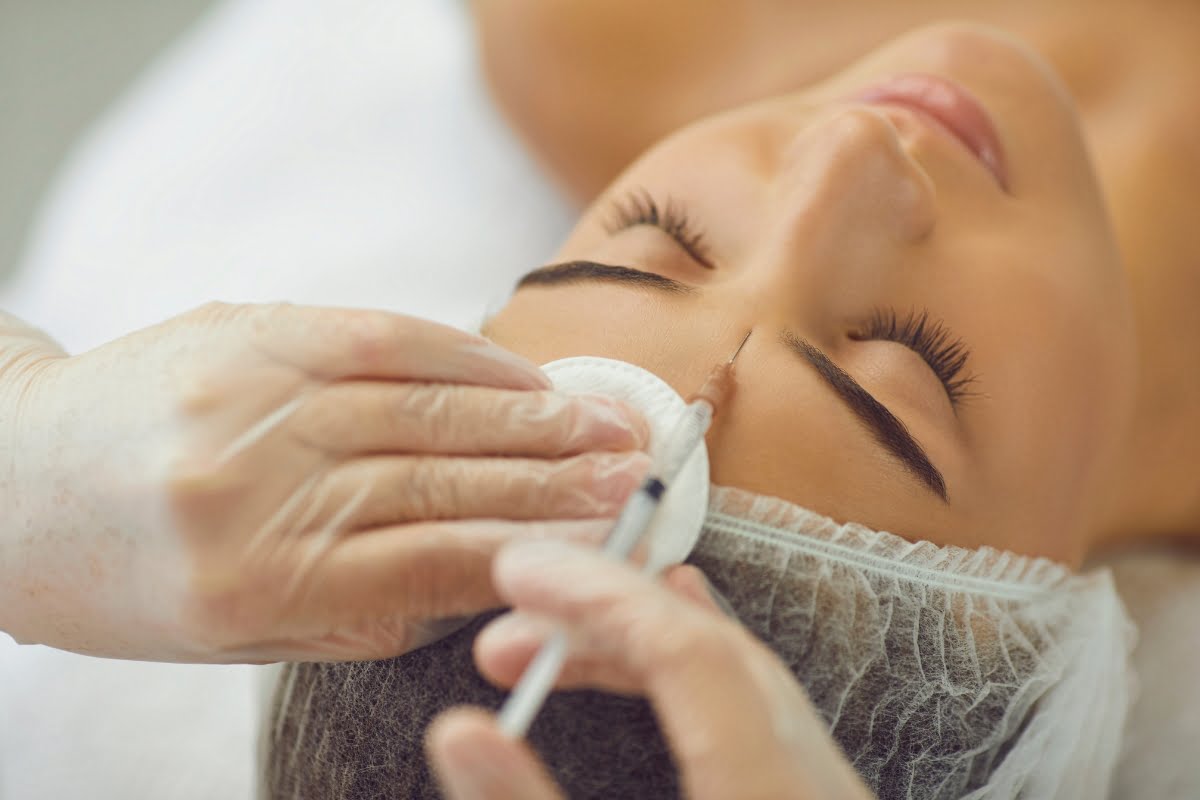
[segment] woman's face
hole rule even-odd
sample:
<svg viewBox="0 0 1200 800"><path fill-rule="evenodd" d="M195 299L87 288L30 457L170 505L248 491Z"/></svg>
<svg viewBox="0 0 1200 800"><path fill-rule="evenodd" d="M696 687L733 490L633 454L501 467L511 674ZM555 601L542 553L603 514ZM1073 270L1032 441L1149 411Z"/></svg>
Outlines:
<svg viewBox="0 0 1200 800"><path fill-rule="evenodd" d="M819 86L704 120L661 142L627 170L582 218L552 265L531 275L487 328L494 340L541 363L576 354L629 360L659 374L686 397L752 328L753 334L737 360L737 392L720 412L709 437L713 481L788 499L834 517L940 543L998 547L1079 563L1108 506L1129 414L1135 368L1126 287L1104 207L1070 101L1049 68L1018 43L976 28L938 26L901 37ZM922 111L947 101L959 111L946 128ZM936 78L963 89L985 112L975 119L966 100ZM990 124L1001 152L987 153Z"/></svg>

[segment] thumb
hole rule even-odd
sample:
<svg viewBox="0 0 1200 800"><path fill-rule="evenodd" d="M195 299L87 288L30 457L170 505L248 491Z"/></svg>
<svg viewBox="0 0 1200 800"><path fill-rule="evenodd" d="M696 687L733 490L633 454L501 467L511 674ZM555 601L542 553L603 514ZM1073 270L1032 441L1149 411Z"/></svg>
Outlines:
<svg viewBox="0 0 1200 800"><path fill-rule="evenodd" d="M439 716L431 726L426 739L427 751L446 797L452 800L561 800L562 796L544 767L524 741L510 739L499 731L494 716L480 709L455 708Z"/></svg>

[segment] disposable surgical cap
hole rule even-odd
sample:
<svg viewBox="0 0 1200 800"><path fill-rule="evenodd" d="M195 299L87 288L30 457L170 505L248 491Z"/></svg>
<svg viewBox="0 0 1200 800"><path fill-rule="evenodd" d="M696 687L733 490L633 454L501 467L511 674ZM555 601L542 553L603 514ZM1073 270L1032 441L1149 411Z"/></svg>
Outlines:
<svg viewBox="0 0 1200 800"><path fill-rule="evenodd" d="M1131 628L1107 572L1079 576L1054 563L985 548L974 550L912 542L854 524L841 524L785 501L713 486L703 532L688 561L703 569L748 627L775 650L801 682L847 757L880 798L1093 798L1106 797L1131 696ZM437 643L393 660L370 663L288 665L280 677L268 726L264 786L267 797L344 798L439 797L421 747L425 727L439 711L464 702L497 709L505 694L484 681L471 662L471 641L488 618L482 617ZM553 693L529 735L571 798L679 797L679 782L653 714L645 701L589 691Z"/></svg>

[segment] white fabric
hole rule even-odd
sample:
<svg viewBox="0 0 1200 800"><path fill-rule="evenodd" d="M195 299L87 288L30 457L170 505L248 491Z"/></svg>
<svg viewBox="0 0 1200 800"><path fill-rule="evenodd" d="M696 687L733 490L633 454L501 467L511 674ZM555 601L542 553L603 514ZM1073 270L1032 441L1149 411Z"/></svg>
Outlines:
<svg viewBox="0 0 1200 800"><path fill-rule="evenodd" d="M630 363L604 358L583 356L557 360L544 365L542 369L549 376L557 390L570 394L600 394L620 399L643 413L650 427L651 434L647 451L658 466L662 464L671 443L670 438L686 407L684 399L669 385L655 374ZM709 482L709 462L706 448L702 442L686 462L677 477L672 481L643 537L646 552L644 566L649 572L656 572L670 565L682 563L691 552L700 534L708 502Z"/></svg>
<svg viewBox="0 0 1200 800"><path fill-rule="evenodd" d="M478 326L483 309L503 298L521 272L544 261L567 230L572 213L544 181L491 108L477 73L466 8L440 0L227 0L185 39L98 124L67 166L45 210L15 284L0 291L0 307L48 330L74 353L208 301L286 301L388 308L466 327ZM134 664L86 658L39 647L18 647L0 633L0 799L13 800L72 797L173 800L250 797L254 766L255 668Z"/></svg>
<svg viewBox="0 0 1200 800"><path fill-rule="evenodd" d="M1113 794L1114 800L1196 800L1200 793L1200 693L1200 557L1196 553L1165 551L1128 554L1111 562L1118 590L1139 627L1139 640L1133 658L1140 685L1139 698L1127 727L1122 757Z"/></svg>

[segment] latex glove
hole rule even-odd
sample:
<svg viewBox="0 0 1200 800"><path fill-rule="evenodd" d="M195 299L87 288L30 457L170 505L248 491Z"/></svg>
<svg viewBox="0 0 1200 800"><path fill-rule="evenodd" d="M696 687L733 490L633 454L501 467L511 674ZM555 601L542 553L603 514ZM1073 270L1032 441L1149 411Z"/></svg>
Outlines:
<svg viewBox="0 0 1200 800"><path fill-rule="evenodd" d="M494 578L501 595L518 610L499 618L482 631L475 644L475 660L487 678L509 688L556 624L568 630L572 650L557 688L592 688L645 695L653 706L678 764L686 796L695 800L754 798L821 800L865 800L873 796L846 761L791 673L766 647L716 605L702 573L694 567L676 567L660 583L586 549L550 543L516 543L503 549L495 561ZM476 709L454 709L438 717L427 736L428 752L448 797L463 800L520 798L530 800L562 797L546 770L525 742L508 739L496 726L493 714Z"/></svg>
<svg viewBox="0 0 1200 800"><path fill-rule="evenodd" d="M500 544L515 537L577 537L599 540L646 467L644 421L614 401L574 399L546 391L550 384L536 367L477 336L425 321L384 312L287 306L228 306L215 303L72 358L12 319L0 335L0 435L7 448L0 458L0 627L18 639L91 654L148 660L237 661L368 659L395 655L429 639L428 620L498 606L489 577L490 559Z"/></svg>

